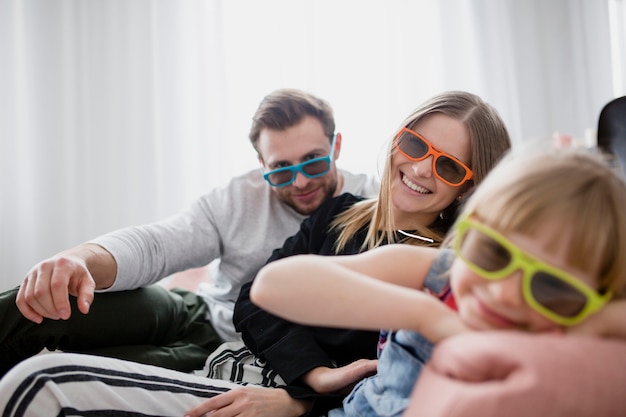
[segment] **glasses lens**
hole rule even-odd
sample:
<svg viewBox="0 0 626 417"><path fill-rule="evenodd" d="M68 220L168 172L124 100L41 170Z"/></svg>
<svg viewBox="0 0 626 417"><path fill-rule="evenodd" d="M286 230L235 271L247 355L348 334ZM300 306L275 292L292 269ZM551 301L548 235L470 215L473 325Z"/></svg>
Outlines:
<svg viewBox="0 0 626 417"><path fill-rule="evenodd" d="M470 263L482 270L489 273L497 272L505 269L511 263L512 255L508 250L492 237L476 229L470 228L462 235L461 246L461 256L465 261Z"/></svg>
<svg viewBox="0 0 626 417"><path fill-rule="evenodd" d="M461 182L465 177L466 173L466 169L458 163L452 159L445 156L439 156L436 161L435 167L437 174L447 181L453 184L457 184Z"/></svg>
<svg viewBox="0 0 626 417"><path fill-rule="evenodd" d="M421 139L413 134L409 132L404 131L398 139L397 143L398 148L409 157L418 159L423 157L427 154L428 150L428 145Z"/></svg>
<svg viewBox="0 0 626 417"><path fill-rule="evenodd" d="M538 303L553 312L563 317L575 317L583 310L587 302L587 297L577 289L565 281L549 273L539 271L533 275L531 282L531 292Z"/></svg>
<svg viewBox="0 0 626 417"><path fill-rule="evenodd" d="M324 158L319 160L315 160L302 165L302 170L310 176L320 176L326 174L330 169L330 164L328 159Z"/></svg>
<svg viewBox="0 0 626 417"><path fill-rule="evenodd" d="M295 172L291 170L287 169L272 173L268 177L271 184L276 186L286 184L292 182L293 178L294 178Z"/></svg>

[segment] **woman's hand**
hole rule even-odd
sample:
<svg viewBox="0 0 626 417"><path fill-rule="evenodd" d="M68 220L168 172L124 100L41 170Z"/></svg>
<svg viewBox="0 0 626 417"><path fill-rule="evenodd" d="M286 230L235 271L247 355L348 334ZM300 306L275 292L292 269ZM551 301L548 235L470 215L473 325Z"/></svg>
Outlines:
<svg viewBox="0 0 626 417"><path fill-rule="evenodd" d="M320 394L339 393L347 394L354 386L358 382L363 379L376 373L377 360L360 359L342 367L336 368L319 367L312 370L303 376L303 381L310 387Z"/></svg>
<svg viewBox="0 0 626 417"><path fill-rule="evenodd" d="M211 417L297 417L306 413L311 405L307 402L294 399L289 396L285 390L278 388L272 388L252 386L237 388L211 398L205 401L188 412L184 417L199 417L210 413Z"/></svg>

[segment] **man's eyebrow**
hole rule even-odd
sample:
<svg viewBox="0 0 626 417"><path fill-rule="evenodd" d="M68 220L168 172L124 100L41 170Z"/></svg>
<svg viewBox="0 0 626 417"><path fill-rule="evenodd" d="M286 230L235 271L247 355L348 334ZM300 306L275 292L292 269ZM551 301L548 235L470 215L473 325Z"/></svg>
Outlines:
<svg viewBox="0 0 626 417"><path fill-rule="evenodd" d="M283 160L273 161L268 165L273 166L281 164L294 165L298 163L302 162L306 160L308 156L320 154L324 154L325 155L326 150L321 148L317 148L319 149L313 149L301 156L297 163L290 160Z"/></svg>

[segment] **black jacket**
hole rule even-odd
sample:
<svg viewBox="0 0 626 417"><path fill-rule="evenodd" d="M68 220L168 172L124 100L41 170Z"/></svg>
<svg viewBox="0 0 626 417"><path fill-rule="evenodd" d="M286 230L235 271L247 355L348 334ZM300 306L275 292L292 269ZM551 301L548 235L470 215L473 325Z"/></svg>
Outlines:
<svg viewBox="0 0 626 417"><path fill-rule="evenodd" d="M242 287L234 312L234 324L237 331L241 332L243 340L250 350L258 357L266 361L270 367L281 375L288 385L284 387L293 398L314 400L314 407L310 415L322 414L330 409L341 406L342 395L320 395L298 380L301 376L312 369L321 366L331 367L345 365L361 358L375 359L378 332L306 326L290 322L264 311L252 303L249 297L251 282ZM268 262L289 256L301 254L335 255L334 247L337 237L336 231L329 232L329 227L335 216L362 199L349 194L344 194L326 202L312 215L302 223L300 231L285 241L283 247L274 251ZM358 253L366 235L366 229L361 229L340 254L353 254Z"/></svg>

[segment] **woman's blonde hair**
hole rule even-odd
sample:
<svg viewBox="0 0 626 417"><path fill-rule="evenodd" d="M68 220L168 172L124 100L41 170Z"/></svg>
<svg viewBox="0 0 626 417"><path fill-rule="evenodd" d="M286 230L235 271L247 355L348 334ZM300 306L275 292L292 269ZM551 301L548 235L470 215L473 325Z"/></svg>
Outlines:
<svg viewBox="0 0 626 417"><path fill-rule="evenodd" d="M396 237L396 230L392 214L392 205L390 192L392 180L391 162L396 150L392 142L400 128L407 127L412 128L430 114L440 113L460 121L466 126L470 137L471 159L469 166L473 172L473 179L460 187L460 192L465 192L481 182L501 157L511 146L509 135L505 125L495 109L474 94L461 91L449 91L436 96L427 101L415 110L405 119L389 141L385 166L382 176L379 197L357 203L336 217L330 228L340 230L336 245L336 251L340 252L358 231L367 227L367 234L361 250L367 250L385 243L392 243L407 240ZM461 201L454 199L433 224L417 226L416 234L433 239L433 246L439 246L444 236L456 219ZM423 245L424 241L408 238L410 242Z"/></svg>
<svg viewBox="0 0 626 417"><path fill-rule="evenodd" d="M567 262L571 267L597 277L600 290L612 290L616 296L623 295L626 277L626 185L620 175L610 166L606 157L600 154L582 150L554 150L539 152L530 152L527 148L524 154L517 152L504 158L467 202L463 212L474 213L483 222L502 233L518 232L531 237L546 230L545 225L556 223L560 232L551 238L551 247L560 247L565 239L567 247Z"/></svg>

